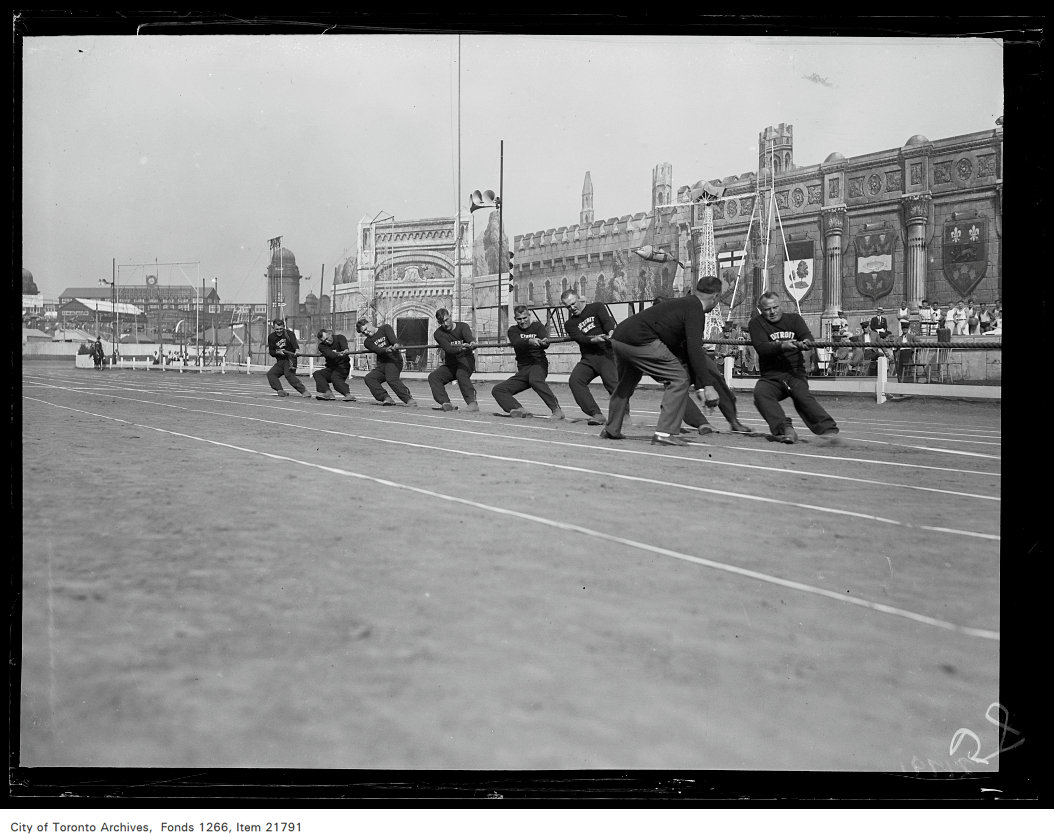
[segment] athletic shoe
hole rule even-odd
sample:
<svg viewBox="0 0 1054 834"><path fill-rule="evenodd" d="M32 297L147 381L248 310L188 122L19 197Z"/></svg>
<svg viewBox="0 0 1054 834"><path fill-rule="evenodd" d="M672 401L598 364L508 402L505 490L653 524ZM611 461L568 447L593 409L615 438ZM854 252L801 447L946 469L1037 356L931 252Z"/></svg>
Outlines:
<svg viewBox="0 0 1054 834"><path fill-rule="evenodd" d="M698 427L697 432L700 435L707 435L715 432L715 430L712 426L708 424L703 425Z"/></svg>
<svg viewBox="0 0 1054 834"><path fill-rule="evenodd" d="M466 404L465 410L469 412L479 412L479 407L477 402L474 401Z"/></svg>
<svg viewBox="0 0 1054 834"><path fill-rule="evenodd" d="M302 397L308 398L311 398L312 394L308 391L305 389L299 392Z"/></svg>
<svg viewBox="0 0 1054 834"><path fill-rule="evenodd" d="M734 433L746 433L748 434L752 432L752 429L739 422L735 422L737 423L730 424L730 430Z"/></svg>
<svg viewBox="0 0 1054 834"><path fill-rule="evenodd" d="M835 427L822 432L821 432L819 436L824 437L834 436L839 434L840 432L839 428Z"/></svg>
<svg viewBox="0 0 1054 834"><path fill-rule="evenodd" d="M602 414L598 413L590 416L587 421L587 424L591 426L602 425L606 423L606 418Z"/></svg>
<svg viewBox="0 0 1054 834"><path fill-rule="evenodd" d="M382 400L380 404L383 406L395 406L395 402L393 400L389 399L384 399L386 400Z"/></svg>
<svg viewBox="0 0 1054 834"><path fill-rule="evenodd" d="M324 400L331 401L336 399L332 394L316 394L316 399L320 400Z"/></svg>
<svg viewBox="0 0 1054 834"><path fill-rule="evenodd" d="M561 408L558 407L553 411L550 419L557 420L564 420L565 416Z"/></svg>
<svg viewBox="0 0 1054 834"><path fill-rule="evenodd" d="M289 392L282 390L280 390L275 393L279 397L286 397L290 396Z"/></svg>
<svg viewBox="0 0 1054 834"><path fill-rule="evenodd" d="M651 445L682 446L686 446L690 444L680 437L666 435L654 434L651 440Z"/></svg>
<svg viewBox="0 0 1054 834"><path fill-rule="evenodd" d="M405 403L405 406L410 407L419 407L419 405L415 400L411 398L410 400Z"/></svg>
<svg viewBox="0 0 1054 834"><path fill-rule="evenodd" d="M455 406L451 402L446 402L441 405L441 410L446 411L452 411L457 410Z"/></svg>
<svg viewBox="0 0 1054 834"><path fill-rule="evenodd" d="M342 398L341 402L354 402L358 400L355 396L348 394Z"/></svg>
<svg viewBox="0 0 1054 834"><path fill-rule="evenodd" d="M605 428L600 431L599 437L604 439L621 440L625 439L625 435L622 434L612 433Z"/></svg>
<svg viewBox="0 0 1054 834"><path fill-rule="evenodd" d="M774 437L784 443L793 444L799 440L797 433L793 427L789 424L784 426L783 430L781 433L774 435Z"/></svg>
<svg viewBox="0 0 1054 834"><path fill-rule="evenodd" d="M508 416L511 417L521 418L526 417L526 413L524 409L520 408L514 408L509 411Z"/></svg>

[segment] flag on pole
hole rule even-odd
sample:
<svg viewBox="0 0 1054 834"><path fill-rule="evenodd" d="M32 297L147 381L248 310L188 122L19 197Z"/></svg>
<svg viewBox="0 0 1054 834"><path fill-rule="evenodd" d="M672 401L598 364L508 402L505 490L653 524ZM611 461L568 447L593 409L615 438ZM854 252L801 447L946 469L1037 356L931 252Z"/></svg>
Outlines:
<svg viewBox="0 0 1054 834"><path fill-rule="evenodd" d="M720 272L727 268L737 268L745 262L746 250L742 249L738 249L718 253L718 266Z"/></svg>

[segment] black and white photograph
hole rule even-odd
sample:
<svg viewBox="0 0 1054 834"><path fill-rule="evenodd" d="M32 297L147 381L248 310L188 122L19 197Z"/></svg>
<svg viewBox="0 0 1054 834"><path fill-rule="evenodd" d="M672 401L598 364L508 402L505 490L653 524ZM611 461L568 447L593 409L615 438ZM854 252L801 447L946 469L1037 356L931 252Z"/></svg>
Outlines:
<svg viewBox="0 0 1054 834"><path fill-rule="evenodd" d="M983 797L1031 740L1006 682L1004 539L1002 381L1025 357L1002 349L1005 271L1013 331L1026 328L1012 229L1004 244L1004 169L1023 192L1026 170L1003 140L1007 51L1039 48L1041 24L953 29L761 27L689 18L687 28L375 28L353 17L251 26L144 16L138 26L55 25L31 14L15 21L16 244L22 281L20 392L13 393L21 469L11 472L22 525L12 669L12 772L47 785L49 772L137 771L258 774L324 772L347 785L430 778L500 798L496 777L659 778L662 796L689 798L751 795L761 774L898 775L880 793Z"/></svg>

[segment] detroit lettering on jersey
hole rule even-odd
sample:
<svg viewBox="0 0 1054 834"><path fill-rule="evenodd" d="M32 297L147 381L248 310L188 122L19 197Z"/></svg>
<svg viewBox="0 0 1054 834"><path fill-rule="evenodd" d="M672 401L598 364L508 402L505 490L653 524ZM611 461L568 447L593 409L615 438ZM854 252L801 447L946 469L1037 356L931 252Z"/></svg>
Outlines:
<svg viewBox="0 0 1054 834"><path fill-rule="evenodd" d="M275 344L277 348L282 349L286 349L287 341L285 337L283 337L278 339Z"/></svg>
<svg viewBox="0 0 1054 834"><path fill-rule="evenodd" d="M578 327L581 332L586 335L596 335L592 332L595 331L602 332L602 329L597 322L595 316L591 316L584 319L579 323Z"/></svg>
<svg viewBox="0 0 1054 834"><path fill-rule="evenodd" d="M770 340L776 342L787 340L793 340L797 337L794 331L775 331L769 334Z"/></svg>
<svg viewBox="0 0 1054 834"><path fill-rule="evenodd" d="M389 343L386 336L378 332L374 336L373 340L375 347L383 349L389 347Z"/></svg>
<svg viewBox="0 0 1054 834"><path fill-rule="evenodd" d="M518 336L522 339L541 338L538 334L530 332L521 332Z"/></svg>

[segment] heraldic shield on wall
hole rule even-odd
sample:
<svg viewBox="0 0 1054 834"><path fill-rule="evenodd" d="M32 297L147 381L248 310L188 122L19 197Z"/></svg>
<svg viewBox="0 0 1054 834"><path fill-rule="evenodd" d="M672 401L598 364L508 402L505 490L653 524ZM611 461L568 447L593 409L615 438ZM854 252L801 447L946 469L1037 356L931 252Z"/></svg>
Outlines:
<svg viewBox="0 0 1054 834"><path fill-rule="evenodd" d="M987 270L987 221L983 218L973 218L945 223L942 250L944 276L961 297L967 297L984 277Z"/></svg>
<svg viewBox="0 0 1054 834"><path fill-rule="evenodd" d="M890 230L856 235L855 242L857 259L856 286L859 293L875 301L891 293L894 285L893 256L895 237Z"/></svg>
<svg viewBox="0 0 1054 834"><path fill-rule="evenodd" d="M801 302L810 291L814 283L815 266L813 241L800 241L787 243L787 258L784 262L784 287L799 306Z"/></svg>

